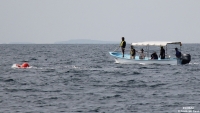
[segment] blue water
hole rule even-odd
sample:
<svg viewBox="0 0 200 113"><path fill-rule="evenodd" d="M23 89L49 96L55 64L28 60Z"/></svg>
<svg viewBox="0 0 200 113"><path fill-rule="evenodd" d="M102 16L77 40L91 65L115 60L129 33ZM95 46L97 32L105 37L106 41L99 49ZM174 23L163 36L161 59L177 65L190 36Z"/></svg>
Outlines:
<svg viewBox="0 0 200 113"><path fill-rule="evenodd" d="M169 65L140 65L116 64L108 52L113 50L119 45L52 45L39 45L16 45L0 45L0 112L4 113L17 112L26 112L35 113L39 112L50 113L56 113L60 112L71 113L77 113L81 112L86 113L129 113L133 112L140 113L176 113L184 107L190 106L194 107L194 110L200 110L200 44L185 44L182 48L183 52L191 54L192 58L191 64L183 65L177 65L173 66ZM26 61L34 68L26 69L20 69L12 68L12 65L17 63L21 64ZM174 52L174 49L169 49L169 51Z"/></svg>

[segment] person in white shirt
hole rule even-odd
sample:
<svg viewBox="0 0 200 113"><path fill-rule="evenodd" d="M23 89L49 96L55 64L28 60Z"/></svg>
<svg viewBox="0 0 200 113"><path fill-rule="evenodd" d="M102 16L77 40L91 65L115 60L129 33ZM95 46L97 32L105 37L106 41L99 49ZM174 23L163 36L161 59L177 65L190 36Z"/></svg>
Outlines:
<svg viewBox="0 0 200 113"><path fill-rule="evenodd" d="M139 59L145 59L145 54L143 49L142 48L140 54Z"/></svg>

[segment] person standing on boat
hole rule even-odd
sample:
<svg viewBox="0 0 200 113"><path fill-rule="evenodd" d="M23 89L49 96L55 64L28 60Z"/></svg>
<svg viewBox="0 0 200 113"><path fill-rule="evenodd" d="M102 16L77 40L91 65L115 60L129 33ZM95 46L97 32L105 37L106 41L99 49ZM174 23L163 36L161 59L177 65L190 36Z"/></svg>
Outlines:
<svg viewBox="0 0 200 113"><path fill-rule="evenodd" d="M142 48L140 54L139 59L145 59L145 54L143 49Z"/></svg>
<svg viewBox="0 0 200 113"><path fill-rule="evenodd" d="M126 40L125 42L124 37L122 37L122 41L121 41L120 45L122 52L124 58L124 53L126 45Z"/></svg>
<svg viewBox="0 0 200 113"><path fill-rule="evenodd" d="M165 59L165 48L164 50L163 46L161 46L160 55L158 56L162 59Z"/></svg>
<svg viewBox="0 0 200 113"><path fill-rule="evenodd" d="M181 58L181 52L177 50L179 49L177 48L175 48L176 54L175 54L177 58Z"/></svg>
<svg viewBox="0 0 200 113"><path fill-rule="evenodd" d="M136 51L133 46L134 45L131 45L130 58L131 59L135 59L135 55Z"/></svg>

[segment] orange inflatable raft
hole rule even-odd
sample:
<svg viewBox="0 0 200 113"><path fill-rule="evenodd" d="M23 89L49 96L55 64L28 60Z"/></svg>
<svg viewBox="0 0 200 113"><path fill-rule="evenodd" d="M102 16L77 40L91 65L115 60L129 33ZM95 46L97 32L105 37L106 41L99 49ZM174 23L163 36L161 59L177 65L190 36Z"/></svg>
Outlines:
<svg viewBox="0 0 200 113"><path fill-rule="evenodd" d="M17 64L15 65L19 68L26 68L30 67L28 63L24 62L26 63L21 64L23 65Z"/></svg>

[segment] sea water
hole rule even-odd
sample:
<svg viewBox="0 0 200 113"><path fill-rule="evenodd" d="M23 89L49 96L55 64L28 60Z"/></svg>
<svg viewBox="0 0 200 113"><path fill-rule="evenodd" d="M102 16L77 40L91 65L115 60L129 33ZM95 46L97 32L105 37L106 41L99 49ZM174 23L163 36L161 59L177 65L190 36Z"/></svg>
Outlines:
<svg viewBox="0 0 200 113"><path fill-rule="evenodd" d="M184 44L182 48L183 52L191 54L191 60L190 64L184 65L162 65L116 64L113 58L109 55L108 51L113 51L118 45L113 44L87 45L71 45L63 44L61 45L49 44L41 45L43 44L11 45L2 45L0 47L0 112L4 113L9 112L30 112L34 113L38 112L51 113L57 113L61 112L68 113L76 113L80 112L87 113L93 113L97 112L102 113L128 113L132 112L143 113L171 113L184 112L184 110L193 110L200 111L200 44ZM33 67L26 69L20 69L13 67L13 64L22 64L23 62L27 62ZM168 49L168 51L175 55L174 47ZM157 50L159 55L159 48L153 48ZM142 49L139 46L137 50ZM130 48L127 45L127 50Z"/></svg>

